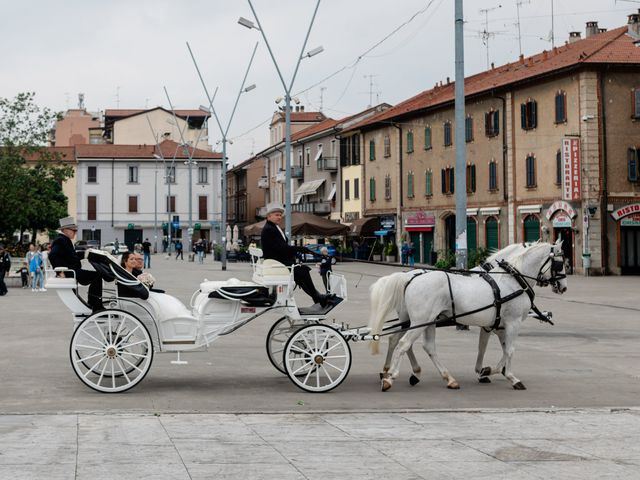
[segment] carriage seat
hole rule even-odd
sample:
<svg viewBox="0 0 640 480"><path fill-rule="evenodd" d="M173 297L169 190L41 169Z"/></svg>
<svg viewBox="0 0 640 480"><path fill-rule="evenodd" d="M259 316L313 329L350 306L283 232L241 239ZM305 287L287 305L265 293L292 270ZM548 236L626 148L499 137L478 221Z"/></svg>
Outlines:
<svg viewBox="0 0 640 480"><path fill-rule="evenodd" d="M255 306L272 306L276 299L276 295L269 295L269 289L263 285L252 282L243 281L233 278L226 281L206 281L200 284L200 291L208 296L208 298L215 298L228 300L241 301L244 305Z"/></svg>

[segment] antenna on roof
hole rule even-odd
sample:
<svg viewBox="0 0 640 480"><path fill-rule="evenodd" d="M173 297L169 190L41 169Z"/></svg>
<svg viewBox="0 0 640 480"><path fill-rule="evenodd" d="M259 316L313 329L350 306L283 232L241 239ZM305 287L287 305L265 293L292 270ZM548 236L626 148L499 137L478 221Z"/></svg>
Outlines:
<svg viewBox="0 0 640 480"><path fill-rule="evenodd" d="M328 88L324 87L321 87L320 90L320 97L319 112L322 112L323 110L323 103L324 91Z"/></svg>
<svg viewBox="0 0 640 480"><path fill-rule="evenodd" d="M366 75L362 76L365 78L369 78L369 92L368 90L369 98L369 103L367 108L371 108L372 106L373 96L374 92L377 96L378 99L379 97L379 91L375 91L373 90L374 86L374 81L373 79L380 75L369 74L371 75Z"/></svg>
<svg viewBox="0 0 640 480"><path fill-rule="evenodd" d="M481 33L481 38L486 47L486 55L487 71L490 67L489 52L489 38L495 35L495 33L489 31L488 22L489 24L488 16L488 12L496 10L502 7L502 5L497 5L499 6L486 9L480 9L478 12L485 15L485 24L484 29Z"/></svg>
<svg viewBox="0 0 640 480"><path fill-rule="evenodd" d="M519 55L522 55L521 28L520 17L520 7L524 4L529 4L531 0L516 0L517 20L516 27L517 25L518 35L519 51Z"/></svg>
<svg viewBox="0 0 640 480"><path fill-rule="evenodd" d="M116 88L116 105L117 109L119 109L120 103L120 93L119 95L120 89L122 87L118 86Z"/></svg>
<svg viewBox="0 0 640 480"><path fill-rule="evenodd" d="M555 47L555 42L554 23L554 0L551 0L551 40L552 48Z"/></svg>
<svg viewBox="0 0 640 480"><path fill-rule="evenodd" d="M85 107L84 102L84 93L78 93L78 109L80 110L84 110Z"/></svg>

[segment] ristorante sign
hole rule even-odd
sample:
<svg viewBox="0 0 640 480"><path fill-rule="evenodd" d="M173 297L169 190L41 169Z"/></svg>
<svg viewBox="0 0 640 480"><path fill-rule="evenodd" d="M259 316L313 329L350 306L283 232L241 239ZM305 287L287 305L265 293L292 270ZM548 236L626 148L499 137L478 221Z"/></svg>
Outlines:
<svg viewBox="0 0 640 480"><path fill-rule="evenodd" d="M640 213L640 204L632 204L620 208L614 211L611 215L615 220L618 220L629 215L636 214Z"/></svg>
<svg viewBox="0 0 640 480"><path fill-rule="evenodd" d="M562 174L563 200L579 200L581 195L581 180L580 138L567 137L562 140Z"/></svg>

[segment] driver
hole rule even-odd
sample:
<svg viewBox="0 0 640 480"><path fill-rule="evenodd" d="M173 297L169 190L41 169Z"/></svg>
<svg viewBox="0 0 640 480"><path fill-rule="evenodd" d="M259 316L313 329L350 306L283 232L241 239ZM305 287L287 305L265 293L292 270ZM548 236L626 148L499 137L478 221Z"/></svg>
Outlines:
<svg viewBox="0 0 640 480"><path fill-rule="evenodd" d="M280 226L283 216L284 210L280 204L272 203L267 206L266 219L265 225L261 234L261 242L264 259L274 259L289 267L295 264L295 255L297 252L304 253L314 253L305 247L301 247L289 245L288 240ZM322 294L316 289L310 274L310 268L305 265L299 265L293 268L294 281L301 289L311 297L314 303L319 303L323 308L336 296Z"/></svg>
<svg viewBox="0 0 640 480"><path fill-rule="evenodd" d="M66 217L59 220L60 226L59 230L60 234L51 244L51 250L48 257L53 268L60 267L65 267L74 271L77 282L83 285L89 285L88 292L88 303L94 312L103 309L102 300L102 278L98 272L90 270L83 270L81 267L81 259L76 252L73 245L73 241L76 235L78 228L73 217ZM82 256L84 257L85 252L81 252Z"/></svg>

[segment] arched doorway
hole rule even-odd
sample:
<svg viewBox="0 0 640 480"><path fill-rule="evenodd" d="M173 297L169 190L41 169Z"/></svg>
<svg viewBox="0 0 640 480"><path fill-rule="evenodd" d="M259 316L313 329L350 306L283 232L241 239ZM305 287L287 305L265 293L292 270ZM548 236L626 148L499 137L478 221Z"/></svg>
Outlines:
<svg viewBox="0 0 640 480"><path fill-rule="evenodd" d="M487 218L485 222L485 234L486 248L491 251L492 250L499 250L499 243L498 222L496 218L492 216Z"/></svg>
<svg viewBox="0 0 640 480"><path fill-rule="evenodd" d="M537 242L540 238L540 221L537 215L531 214L524 218L523 225L524 234L523 237L525 242Z"/></svg>
<svg viewBox="0 0 640 480"><path fill-rule="evenodd" d="M445 249L451 252L455 253L456 248L456 217L454 213L444 219L445 225Z"/></svg>

